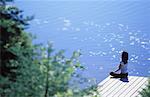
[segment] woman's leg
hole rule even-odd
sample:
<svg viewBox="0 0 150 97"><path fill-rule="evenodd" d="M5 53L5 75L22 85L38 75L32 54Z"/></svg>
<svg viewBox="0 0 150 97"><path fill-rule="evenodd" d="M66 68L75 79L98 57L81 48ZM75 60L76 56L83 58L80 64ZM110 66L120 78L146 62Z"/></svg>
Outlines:
<svg viewBox="0 0 150 97"><path fill-rule="evenodd" d="M109 72L111 73L109 74L115 78L122 78L122 74L117 74L113 72Z"/></svg>
<svg viewBox="0 0 150 97"><path fill-rule="evenodd" d="M122 72L121 74L122 78L127 78L128 77L128 73L123 74Z"/></svg>
<svg viewBox="0 0 150 97"><path fill-rule="evenodd" d="M115 78L127 78L128 74L129 73L122 74L124 73L117 74L113 72L109 72L111 73L109 74Z"/></svg>

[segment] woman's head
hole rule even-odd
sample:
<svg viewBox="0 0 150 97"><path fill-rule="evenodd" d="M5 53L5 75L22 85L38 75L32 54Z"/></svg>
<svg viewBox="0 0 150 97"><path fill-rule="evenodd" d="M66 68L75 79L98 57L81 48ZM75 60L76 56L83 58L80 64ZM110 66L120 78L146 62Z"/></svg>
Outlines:
<svg viewBox="0 0 150 97"><path fill-rule="evenodd" d="M122 60L124 63L125 65L128 61L128 53L124 51L122 53Z"/></svg>

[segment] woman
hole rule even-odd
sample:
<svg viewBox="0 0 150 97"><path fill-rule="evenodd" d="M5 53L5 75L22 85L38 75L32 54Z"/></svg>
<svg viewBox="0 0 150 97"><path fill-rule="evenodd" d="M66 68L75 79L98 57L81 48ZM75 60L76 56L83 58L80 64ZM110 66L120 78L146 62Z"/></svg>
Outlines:
<svg viewBox="0 0 150 97"><path fill-rule="evenodd" d="M122 53L122 61L121 61L118 69L114 72L110 72L110 75L114 77L115 78L127 78L128 76L127 65L128 67L128 53L124 51ZM121 70L121 73L119 74L115 73L119 71L119 70Z"/></svg>

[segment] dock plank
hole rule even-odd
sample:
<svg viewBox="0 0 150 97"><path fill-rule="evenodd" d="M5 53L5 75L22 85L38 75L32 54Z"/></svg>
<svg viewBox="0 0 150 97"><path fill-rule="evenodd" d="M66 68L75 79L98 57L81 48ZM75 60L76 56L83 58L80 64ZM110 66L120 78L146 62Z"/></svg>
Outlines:
<svg viewBox="0 0 150 97"><path fill-rule="evenodd" d="M122 87L127 87L131 85L126 83L125 83L121 81L120 80L121 85L118 85L120 86L115 89L113 89L115 90L111 92L113 93L108 94L112 97L115 97L113 96L117 95L118 92L119 94L119 91L123 90L121 89L126 89ZM133 79L129 82L133 83L136 79Z"/></svg>
<svg viewBox="0 0 150 97"><path fill-rule="evenodd" d="M148 79L149 78L145 77L129 76L129 78L128 76L129 82L123 82L116 78L110 78L110 76L107 77L107 78L100 83L99 82L98 89L99 93L100 91L101 97L135 97L139 96L139 91L141 91L148 83Z"/></svg>
<svg viewBox="0 0 150 97"><path fill-rule="evenodd" d="M134 97L139 95L140 97L140 95L139 91L143 91L142 90L147 87L146 86L148 83L147 78L145 78L146 81L144 83L138 90L134 92L131 96Z"/></svg>
<svg viewBox="0 0 150 97"><path fill-rule="evenodd" d="M106 83L108 80L109 82L110 76L109 76L100 83L97 85L100 87Z"/></svg>
<svg viewBox="0 0 150 97"><path fill-rule="evenodd" d="M133 83L127 83L129 84L125 86L127 87L123 87L120 91L117 91L119 92L115 94L115 97L118 97L122 95L122 97L125 97L126 93L127 94L133 89L133 91L135 91L133 88L137 85L137 82L138 84L141 80L142 82L142 79L137 77L133 77L135 78L131 80L132 82ZM123 88L124 91L122 93L120 92ZM132 81L132 80L133 80L134 81ZM120 95L120 93L121 93L121 94Z"/></svg>
<svg viewBox="0 0 150 97"><path fill-rule="evenodd" d="M145 78L141 78L142 80L138 83L136 84L134 88L132 88L132 91L131 89L125 97L132 97L132 96L137 90L138 92L141 87L142 85L143 87L143 84L148 80Z"/></svg>
<svg viewBox="0 0 150 97"><path fill-rule="evenodd" d="M104 94L104 97L111 96L113 96L115 94L114 90L118 88L121 84L124 86L122 87L126 86L127 83L123 83L123 85L122 82L118 80L116 84L112 87L109 89L109 91ZM129 80L132 80L134 78L129 77Z"/></svg>
<svg viewBox="0 0 150 97"><path fill-rule="evenodd" d="M115 82L115 79L110 79L110 80L101 86L100 90L101 90L105 91L103 90L108 88L106 87L108 86L114 82Z"/></svg>

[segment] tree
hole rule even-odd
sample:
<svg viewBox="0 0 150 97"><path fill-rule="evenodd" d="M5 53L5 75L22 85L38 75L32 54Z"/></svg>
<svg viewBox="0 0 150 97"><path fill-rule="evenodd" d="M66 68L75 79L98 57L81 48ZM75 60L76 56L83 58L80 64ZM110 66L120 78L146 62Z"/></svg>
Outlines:
<svg viewBox="0 0 150 97"><path fill-rule="evenodd" d="M78 88L79 83L80 84L77 80L77 83L76 80L72 80L72 77L75 77L80 80L84 78L83 77L79 77L76 73L76 69L84 69L84 68L80 63L78 59L81 54L80 53L80 52L75 51L71 57L70 58L66 58L64 55L64 50L60 50L59 52L55 53L54 54L54 50L52 48L52 44L50 43L48 43L47 47L42 46L39 48L38 49L38 55L42 55L39 57L39 56L36 58L35 59L36 64L39 64L41 73L42 84L40 85L43 89L42 90L44 95L42 96L47 97L83 97L86 95L93 95L93 91L96 95L96 88L97 87L93 86L89 88L84 89L80 89L80 85ZM84 80L85 84L87 81ZM72 81L73 83L70 82ZM92 97L94 96L89 96Z"/></svg>
<svg viewBox="0 0 150 97"><path fill-rule="evenodd" d="M25 28L28 27L28 21L33 19L33 17L24 17L21 10L14 6L8 6L6 2L7 1L12 1L10 0L1 0L0 13L1 20L0 23L0 48L1 46L0 55L1 55L0 62L1 62L0 69L0 96L5 97L60 97L82 97L86 95L93 95L93 91L96 91L96 87L93 86L89 88L83 89L79 89L81 88L76 85L80 83L74 84L71 83L73 77L77 75L75 71L77 70L75 69L83 69L78 59L80 55L80 53L78 52L74 52L72 56L70 58L66 58L64 55L64 51L62 50L57 53L54 53L52 47L51 43L48 43L48 46L46 47L42 45L38 45L32 44L32 37L29 33L25 32ZM80 81L80 77L77 76L77 77Z"/></svg>
<svg viewBox="0 0 150 97"><path fill-rule="evenodd" d="M28 21L32 19L32 17L23 17L22 12L21 10L14 6L8 6L6 3L6 1L12 1L10 0L2 0L1 3L0 10L0 15L1 19L0 24L0 48L1 46L0 55L0 64L1 62L0 69L0 93L2 97L20 97L23 95L28 96L32 95L33 96L37 96L36 92L39 92L37 88L33 87L38 84L39 84L38 79L37 80L33 80L31 79L38 78L38 74L40 74L40 69L39 71L38 66L33 63L34 53L34 48L35 48L31 41L32 39L32 37L27 33L23 30L27 27L28 23ZM29 90L32 89L32 91Z"/></svg>

